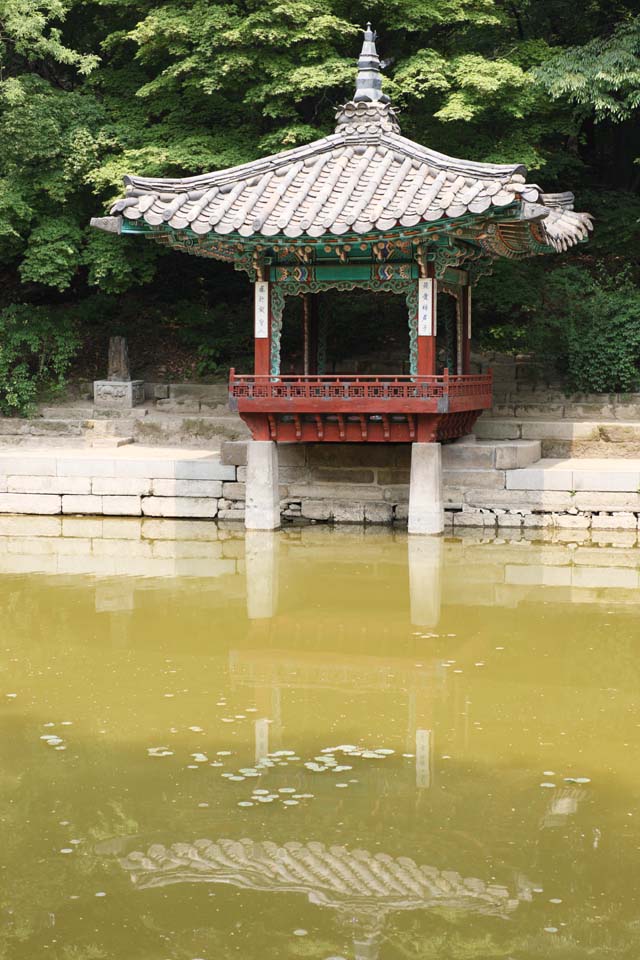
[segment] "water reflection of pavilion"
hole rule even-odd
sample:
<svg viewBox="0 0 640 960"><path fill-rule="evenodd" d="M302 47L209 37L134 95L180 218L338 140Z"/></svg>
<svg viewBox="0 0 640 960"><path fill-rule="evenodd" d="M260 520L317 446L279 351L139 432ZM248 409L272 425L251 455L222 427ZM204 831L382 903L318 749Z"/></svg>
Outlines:
<svg viewBox="0 0 640 960"><path fill-rule="evenodd" d="M337 920L351 926L354 936L354 953L356 960L377 960L381 935L388 916L396 912L434 909L462 911L504 918L514 911L521 900L530 900L530 893L524 888L514 894L505 887L473 877L463 877L457 872L419 864L413 859L340 846L327 846L318 842L287 842L281 845L270 841L220 839L216 841L201 839L191 843L177 842L168 847L152 844L146 852L134 851L120 861L138 890L143 890L181 883L216 883L266 893L291 893L305 895L311 904L335 910Z"/></svg>
<svg viewBox="0 0 640 960"><path fill-rule="evenodd" d="M406 547L401 551L408 561L410 613L411 622L417 626L435 627L440 617L442 584L443 543L440 539L409 538ZM279 593L279 559L281 536L271 531L247 531L245 537L245 558L247 613L250 620L271 619L277 614Z"/></svg>
<svg viewBox="0 0 640 960"><path fill-rule="evenodd" d="M255 722L255 749L256 759L266 756L270 748L281 744L283 692L320 689L324 691L348 692L359 696L377 692L393 691L395 700L404 699L406 715L405 750L415 753L416 787L431 787L433 777L433 713L435 704L445 699L446 671L434 663L416 664L404 658L377 657L364 654L347 654L299 651L294 649L261 649L231 650L229 663L231 683L252 688L253 698L261 714Z"/></svg>

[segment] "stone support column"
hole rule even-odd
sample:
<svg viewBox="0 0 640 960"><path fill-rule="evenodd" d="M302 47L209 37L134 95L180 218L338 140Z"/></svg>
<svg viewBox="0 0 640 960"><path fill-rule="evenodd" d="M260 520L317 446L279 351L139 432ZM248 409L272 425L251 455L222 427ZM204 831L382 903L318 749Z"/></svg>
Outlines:
<svg viewBox="0 0 640 960"><path fill-rule="evenodd" d="M461 372L466 375L471 373L471 346L472 324L472 289L470 285L462 286L461 295L462 333Z"/></svg>
<svg viewBox="0 0 640 960"><path fill-rule="evenodd" d="M420 443L412 443L409 503L408 528L409 534L441 534L444 529L444 518L442 484L441 447L439 443Z"/></svg>
<svg viewBox="0 0 640 960"><path fill-rule="evenodd" d="M437 282L434 275L418 279L418 325L417 348L417 374L423 376L433 376L436 372L437 305ZM429 263L428 270L432 269Z"/></svg>
<svg viewBox="0 0 640 960"><path fill-rule="evenodd" d="M254 372L256 376L268 376L270 372L271 358L271 296L270 285L268 281L259 280L254 283Z"/></svg>
<svg viewBox="0 0 640 960"><path fill-rule="evenodd" d="M247 530L276 530L280 525L280 504L278 478L278 456L276 442L252 440L247 443L247 462L245 516L245 526Z"/></svg>

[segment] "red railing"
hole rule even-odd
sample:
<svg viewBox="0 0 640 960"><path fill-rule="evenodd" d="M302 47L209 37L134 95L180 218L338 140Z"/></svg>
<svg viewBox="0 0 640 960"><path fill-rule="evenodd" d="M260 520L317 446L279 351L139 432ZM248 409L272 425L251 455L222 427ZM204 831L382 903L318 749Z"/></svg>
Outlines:
<svg viewBox="0 0 640 960"><path fill-rule="evenodd" d="M490 404L492 389L492 374L450 375L446 373L436 376L388 375L355 375L347 374L325 375L295 375L263 376L236 374L233 368L230 373L230 395L236 402L240 400L255 401L275 400L280 401L310 401L315 404L319 401L380 401L427 400L447 397L456 398L477 398Z"/></svg>

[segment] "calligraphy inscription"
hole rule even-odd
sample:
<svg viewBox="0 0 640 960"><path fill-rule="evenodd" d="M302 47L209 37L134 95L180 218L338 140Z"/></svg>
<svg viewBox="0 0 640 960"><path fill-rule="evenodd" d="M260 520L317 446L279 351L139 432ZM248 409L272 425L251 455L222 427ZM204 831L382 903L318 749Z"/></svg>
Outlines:
<svg viewBox="0 0 640 960"><path fill-rule="evenodd" d="M254 286L255 288L255 338L260 339L267 338L269 334L269 281L257 281Z"/></svg>
<svg viewBox="0 0 640 960"><path fill-rule="evenodd" d="M435 336L437 331L436 318L436 280L432 277L418 280L418 332L419 336Z"/></svg>

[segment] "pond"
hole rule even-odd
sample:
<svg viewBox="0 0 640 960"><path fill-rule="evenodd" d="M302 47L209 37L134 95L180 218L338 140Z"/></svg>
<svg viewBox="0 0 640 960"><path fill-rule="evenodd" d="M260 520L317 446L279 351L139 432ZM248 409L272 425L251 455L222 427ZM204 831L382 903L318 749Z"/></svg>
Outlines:
<svg viewBox="0 0 640 960"><path fill-rule="evenodd" d="M600 544L569 530L566 543L536 539L490 540L477 533L441 540L411 538L394 531L308 528L248 536L207 523L44 518L0 518L0 958L76 960L282 960L441 960L610 957L636 959L640 954L637 866L640 847L640 628L640 552L633 537L609 535Z"/></svg>

